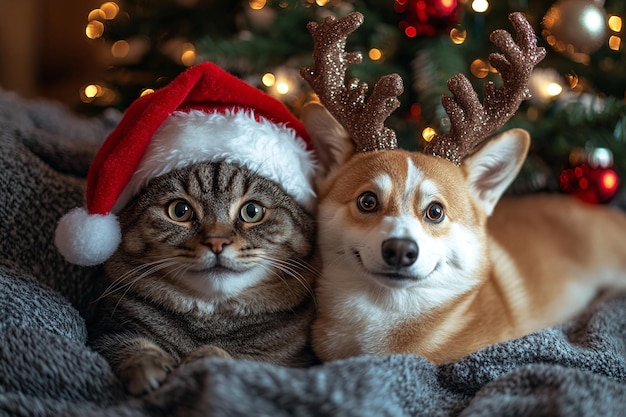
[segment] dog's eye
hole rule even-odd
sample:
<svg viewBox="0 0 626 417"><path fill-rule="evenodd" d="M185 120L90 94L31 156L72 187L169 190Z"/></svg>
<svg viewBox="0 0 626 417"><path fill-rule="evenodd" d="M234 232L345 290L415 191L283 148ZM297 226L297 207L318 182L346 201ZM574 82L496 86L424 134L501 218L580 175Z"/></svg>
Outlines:
<svg viewBox="0 0 626 417"><path fill-rule="evenodd" d="M170 218L175 221L180 222L185 222L191 220L193 217L193 210L191 206L187 201L180 199L172 201L167 208L167 213Z"/></svg>
<svg viewBox="0 0 626 417"><path fill-rule="evenodd" d="M425 215L428 221L435 223L441 222L444 218L444 211L443 206L439 203L433 202L426 208Z"/></svg>
<svg viewBox="0 0 626 417"><path fill-rule="evenodd" d="M378 199L375 193L370 191L366 191L360 195L357 199L357 205L358 209L364 212L374 212L378 210L379 206Z"/></svg>

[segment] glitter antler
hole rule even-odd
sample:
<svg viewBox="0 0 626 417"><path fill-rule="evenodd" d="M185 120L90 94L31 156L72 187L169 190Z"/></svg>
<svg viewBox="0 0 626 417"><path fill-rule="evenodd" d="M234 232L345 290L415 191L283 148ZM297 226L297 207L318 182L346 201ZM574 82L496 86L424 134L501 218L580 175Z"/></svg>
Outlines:
<svg viewBox="0 0 626 417"><path fill-rule="evenodd" d="M523 100L530 98L528 83L533 67L545 57L546 53L545 49L536 45L536 36L531 26L521 13L513 13L508 16L517 34L517 43L509 33L503 30L497 30L491 33L490 38L493 44L500 48L503 54L494 53L490 55L489 62L501 75L504 84L497 89L491 81L484 86L484 99L482 105L468 79L463 74L457 74L448 81L448 88L454 96L442 96L442 104L451 121L451 129L446 135L435 135L426 147L424 152L449 160L457 165L481 142L488 136L504 125L514 114Z"/></svg>
<svg viewBox="0 0 626 417"><path fill-rule="evenodd" d="M345 49L347 36L359 27L363 22L363 15L355 12L340 19L336 19L332 16L325 18L322 24L311 22L306 26L314 39L313 67L302 67L300 73L318 95L321 102L339 122L351 136L358 151L367 151L398 148L395 131L384 126L385 121L400 104L397 98L403 91L402 79L396 74L383 76L376 84L370 96L366 101L367 84L355 79L346 84L345 77L348 66L363 61L360 52L347 53Z"/></svg>

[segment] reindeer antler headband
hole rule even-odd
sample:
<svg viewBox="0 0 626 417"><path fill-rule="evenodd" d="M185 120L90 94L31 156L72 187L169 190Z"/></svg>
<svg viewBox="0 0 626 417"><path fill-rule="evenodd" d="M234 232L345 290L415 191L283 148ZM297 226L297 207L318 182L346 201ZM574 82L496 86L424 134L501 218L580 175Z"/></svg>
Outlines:
<svg viewBox="0 0 626 417"><path fill-rule="evenodd" d="M536 37L531 26L521 13L512 13L509 17L517 34L517 42L505 30L497 30L491 33L490 39L503 53L494 53L489 56L490 63L501 75L504 84L497 89L491 81L485 85L483 103L480 102L469 80L461 73L448 80L448 88L454 96L442 96L442 104L451 121L451 129L446 135L435 135L425 149L425 153L446 159L457 165L483 140L505 124L514 114L522 101L530 97L528 83L533 67L545 57L546 50L536 45ZM337 20L333 17L327 17L321 25L313 22L306 25L314 40L314 66L301 68L301 74L318 95L322 103L350 134L359 151L367 151L397 148L395 132L384 126L384 122L399 105L397 97L403 90L401 77L396 74L384 76L377 82L371 95L366 101L367 84L354 79L346 87L345 74L348 66L362 61L360 53L345 53L346 37L363 23L363 15L356 12Z"/></svg>
<svg viewBox="0 0 626 417"><path fill-rule="evenodd" d="M331 16L326 18L322 24L311 22L306 26L314 39L314 67L303 67L300 73L318 95L322 103L348 132L355 143L358 151L367 151L385 149L394 149L398 147L395 132L384 126L384 121L400 104L397 98L403 91L402 79L396 74L384 76L377 82L371 95L366 101L365 97L368 88L367 84L354 79L346 86L345 77L348 66L363 61L360 52L349 53L345 51L347 36L359 27L363 22L363 15L357 12L337 20Z"/></svg>

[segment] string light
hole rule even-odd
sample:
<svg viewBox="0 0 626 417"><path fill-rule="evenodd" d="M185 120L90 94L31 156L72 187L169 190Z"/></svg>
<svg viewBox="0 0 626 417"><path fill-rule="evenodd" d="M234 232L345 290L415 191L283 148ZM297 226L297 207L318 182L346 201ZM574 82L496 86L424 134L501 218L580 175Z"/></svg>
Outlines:
<svg viewBox="0 0 626 417"><path fill-rule="evenodd" d="M423 129L422 133L422 137L425 141L430 142L436 134L436 131L431 127L427 127Z"/></svg>
<svg viewBox="0 0 626 417"><path fill-rule="evenodd" d="M471 6L472 10L477 13L484 13L488 10L489 6L489 2L486 0L473 0Z"/></svg>
<svg viewBox="0 0 626 417"><path fill-rule="evenodd" d="M613 15L608 18L608 26L610 30L617 33L621 32L623 23L621 16ZM608 44L610 49L618 52L621 48L621 37L615 35L611 35L608 40Z"/></svg>
<svg viewBox="0 0 626 417"><path fill-rule="evenodd" d="M93 9L88 15L88 21L96 20L101 19L103 20L106 19L106 15L104 11L101 9Z"/></svg>
<svg viewBox="0 0 626 417"><path fill-rule="evenodd" d="M620 50L621 46L621 39L619 36L611 35L608 40L608 44L611 50L618 51Z"/></svg>
<svg viewBox="0 0 626 417"><path fill-rule="evenodd" d="M195 48L192 43L186 42L182 44L182 52L180 57L182 64L188 67L194 65L196 61L197 56Z"/></svg>
<svg viewBox="0 0 626 417"><path fill-rule="evenodd" d="M87 98L92 99L96 97L102 93L102 89L99 85L91 84L87 85L84 89L84 93Z"/></svg>
<svg viewBox="0 0 626 417"><path fill-rule="evenodd" d="M579 78L576 74L570 73L565 75L565 77L568 82L571 89L575 89L578 87L579 83Z"/></svg>
<svg viewBox="0 0 626 417"><path fill-rule="evenodd" d="M263 9L266 5L266 0L250 0L249 3L249 7L254 10L259 10Z"/></svg>
<svg viewBox="0 0 626 417"><path fill-rule="evenodd" d="M115 18L119 12L119 6L114 2L105 2L107 3L103 3L100 7L100 10L102 10L104 14L104 19L109 20L111 20Z"/></svg>
<svg viewBox="0 0 626 417"><path fill-rule="evenodd" d="M373 48L369 50L368 55L371 60L376 61L380 60L382 57L382 53L380 50L376 48Z"/></svg>
<svg viewBox="0 0 626 417"><path fill-rule="evenodd" d="M288 84L286 83L288 82L281 81L276 84L276 90L279 94L284 95L288 93L290 89Z"/></svg>
<svg viewBox="0 0 626 417"><path fill-rule="evenodd" d="M276 79L273 73L267 73L263 75L262 80L263 85L267 87L271 87L275 85Z"/></svg>
<svg viewBox="0 0 626 417"><path fill-rule="evenodd" d="M104 24L101 22L97 20L92 20L87 24L85 32L86 36L90 39L95 39L99 38L103 35L104 31Z"/></svg>
<svg viewBox="0 0 626 417"><path fill-rule="evenodd" d="M562 86L557 83L551 82L553 83L549 83L545 88L545 91L547 95L551 97L555 97L561 94L562 90Z"/></svg>
<svg viewBox="0 0 626 417"><path fill-rule="evenodd" d="M130 50L130 46L128 42L124 40L120 40L115 42L114 42L111 47L111 51L112 55L116 58L123 58L127 56L129 54Z"/></svg>
<svg viewBox="0 0 626 417"><path fill-rule="evenodd" d="M471 63L470 68L470 70L472 74L478 78L484 78L488 75L489 71L489 67L486 62L480 59L476 59Z"/></svg>
<svg viewBox="0 0 626 417"><path fill-rule="evenodd" d="M622 18L616 15L613 15L608 18L608 25L611 30L615 32L620 32L622 29Z"/></svg>
<svg viewBox="0 0 626 417"><path fill-rule="evenodd" d="M116 98L116 94L110 89L97 84L89 84L80 89L80 95L81 101L88 104L93 102L97 100L99 105L108 105L113 103Z"/></svg>
<svg viewBox="0 0 626 417"><path fill-rule="evenodd" d="M450 38L454 44L455 44L459 45L464 43L466 39L467 35L467 31L465 29L461 28L452 28L450 32Z"/></svg>

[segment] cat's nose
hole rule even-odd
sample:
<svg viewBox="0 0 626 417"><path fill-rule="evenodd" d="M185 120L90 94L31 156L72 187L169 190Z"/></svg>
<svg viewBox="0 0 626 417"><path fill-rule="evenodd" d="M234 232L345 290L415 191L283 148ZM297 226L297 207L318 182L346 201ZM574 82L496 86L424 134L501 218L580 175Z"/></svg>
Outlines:
<svg viewBox="0 0 626 417"><path fill-rule="evenodd" d="M382 257L389 266L396 267L406 267L412 265L417 260L419 251L417 244L414 240L408 239L392 238L384 241L381 246Z"/></svg>
<svg viewBox="0 0 626 417"><path fill-rule="evenodd" d="M210 250L216 254L223 252L224 247L232 243L232 241L230 238L222 236L210 236L205 239L203 243L208 246Z"/></svg>

